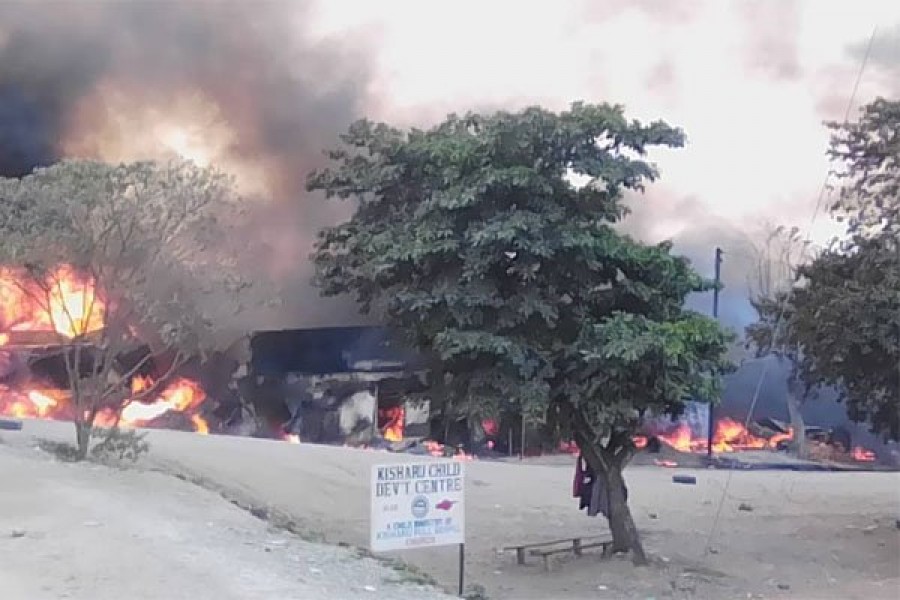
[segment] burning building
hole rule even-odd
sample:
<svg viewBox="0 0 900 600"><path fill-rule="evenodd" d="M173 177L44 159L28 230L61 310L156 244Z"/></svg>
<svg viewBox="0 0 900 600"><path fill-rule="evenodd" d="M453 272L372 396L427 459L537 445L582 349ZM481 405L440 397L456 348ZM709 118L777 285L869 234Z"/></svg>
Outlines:
<svg viewBox="0 0 900 600"><path fill-rule="evenodd" d="M423 374L416 356L391 345L387 330L376 327L333 327L324 328L257 332L251 336L248 381L244 393L254 406L256 414L274 431L290 439L318 443L372 444L379 441L394 442L427 435L428 402L412 400L409 395L423 388Z"/></svg>

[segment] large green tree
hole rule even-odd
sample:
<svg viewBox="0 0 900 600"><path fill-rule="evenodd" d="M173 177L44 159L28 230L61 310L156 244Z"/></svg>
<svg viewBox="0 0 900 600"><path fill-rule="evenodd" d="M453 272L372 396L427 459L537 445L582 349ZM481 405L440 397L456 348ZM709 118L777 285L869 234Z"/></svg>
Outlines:
<svg viewBox="0 0 900 600"><path fill-rule="evenodd" d="M794 357L795 373L808 387L833 386L847 405L851 419L869 424L873 431L893 439L900 439L900 102L879 99L862 108L859 122L829 125L833 133L828 154L836 161L839 191L830 209L834 216L848 225L845 235L797 270L797 285L759 304L761 319L747 330L759 347Z"/></svg>
<svg viewBox="0 0 900 600"><path fill-rule="evenodd" d="M710 289L710 283L694 273L687 260L671 253L671 244L645 245L617 231L616 223L624 217L623 192L640 189L658 173L643 157L652 146L677 147L683 144L683 132L659 121L647 125L626 119L620 106L575 104L562 114L532 107L517 113L452 115L432 129L403 131L384 124L357 121L342 138L342 147L329 153L334 165L311 175L308 188L358 203L351 219L321 233L315 256L320 284L326 295L354 293L364 311L376 313L433 361L429 397L435 406L452 406L469 415L492 414L511 401L523 410L542 415L575 438L590 467L605 480L609 523L617 550L631 551L637 564L647 560L627 504L622 470L634 453L632 437L644 411L678 412L687 398L715 399L729 336L712 320L683 308L688 293Z"/></svg>

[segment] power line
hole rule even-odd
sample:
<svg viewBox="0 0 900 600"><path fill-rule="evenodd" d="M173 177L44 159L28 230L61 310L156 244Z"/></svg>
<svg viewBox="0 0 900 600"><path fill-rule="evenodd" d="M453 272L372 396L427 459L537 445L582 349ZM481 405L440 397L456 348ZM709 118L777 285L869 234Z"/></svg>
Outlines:
<svg viewBox="0 0 900 600"><path fill-rule="evenodd" d="M844 125L848 123L853 106L855 102L861 80L869 59L878 28L876 24L873 30L859 68L846 108L843 121ZM711 542L717 530L724 504L733 475L735 469L729 469L712 525L704 547L703 557L708 556L711 551ZM812 226L819 215L822 203L828 190L828 183L831 173L827 171L819 192L814 210L806 232L805 243L807 247L811 241L811 234ZM745 429L749 427L755 407L760 395L762 386L768 373L771 361L765 361L758 379L744 425ZM780 300L778 314L773 327L772 339L773 343L777 340L786 312L788 295L784 294Z"/></svg>

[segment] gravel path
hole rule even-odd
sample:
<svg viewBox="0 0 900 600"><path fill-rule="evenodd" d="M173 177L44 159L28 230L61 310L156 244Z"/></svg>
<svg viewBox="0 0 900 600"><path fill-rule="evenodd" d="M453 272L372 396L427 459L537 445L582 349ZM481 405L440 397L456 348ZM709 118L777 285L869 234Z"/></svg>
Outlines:
<svg viewBox="0 0 900 600"><path fill-rule="evenodd" d="M83 599L88 600L155 599L237 600L304 599L339 600L387 598L402 600L441 600L449 597L431 588L402 581L405 576L370 559L359 558L347 549L310 543L272 528L213 493L174 478L157 473L114 469L97 465L62 463L37 450L0 443L0 598L6 600Z"/></svg>

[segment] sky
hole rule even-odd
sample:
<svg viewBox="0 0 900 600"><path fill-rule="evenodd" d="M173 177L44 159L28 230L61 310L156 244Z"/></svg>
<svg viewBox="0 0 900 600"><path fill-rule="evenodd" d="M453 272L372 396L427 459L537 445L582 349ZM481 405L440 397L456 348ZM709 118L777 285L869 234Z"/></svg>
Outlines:
<svg viewBox="0 0 900 600"><path fill-rule="evenodd" d="M826 120L843 121L872 31L876 33L850 114L879 95L900 96L900 3L889 0L836 1L826 0L656 0L458 1L448 3L384 0L377 2L330 0L316 6L314 31L325 40L349 36L372 43L375 70L370 83L370 115L396 123L434 122L450 111L507 109L536 104L563 110L573 99L625 104L629 116L648 120L661 118L687 131L687 147L651 155L663 174L643 198L633 199L633 231L648 241L675 237L676 247L693 257L699 270L711 274L714 246L722 245L727 257L722 271L734 294L745 294L746 260L765 223L796 226L815 243L823 243L840 230L821 210L814 219L815 207L828 172ZM746 320L748 306L744 303L725 317L737 322Z"/></svg>
<svg viewBox="0 0 900 600"><path fill-rule="evenodd" d="M630 118L661 119L686 130L687 147L651 153L663 176L644 195L627 199L632 210L622 227L648 243L673 238L676 250L690 257L701 274L712 276L715 246L724 249L722 319L739 328L753 317L746 291L754 244L760 241L765 223L800 227L801 235L821 244L839 231L822 210L812 219L828 169L826 120L843 120L872 31L878 28L850 114L879 95L900 97L900 3L896 0L476 0L262 0L172 3L152 1L69 3L0 1L0 175L19 175L64 157L121 161L162 158L174 153L228 170L257 204L240 235L264 237L267 245L252 258L266 277L286 283L285 306L252 327L312 326L345 323L357 317L353 303L322 299L309 282L313 270L307 258L319 230L348 216L350 208L305 192L306 173L324 164L321 149L332 146L353 119L367 117L404 126L429 126L450 112L512 110L535 104L562 111L573 101L623 103ZM696 306L708 311L710 298L694 298Z"/></svg>

